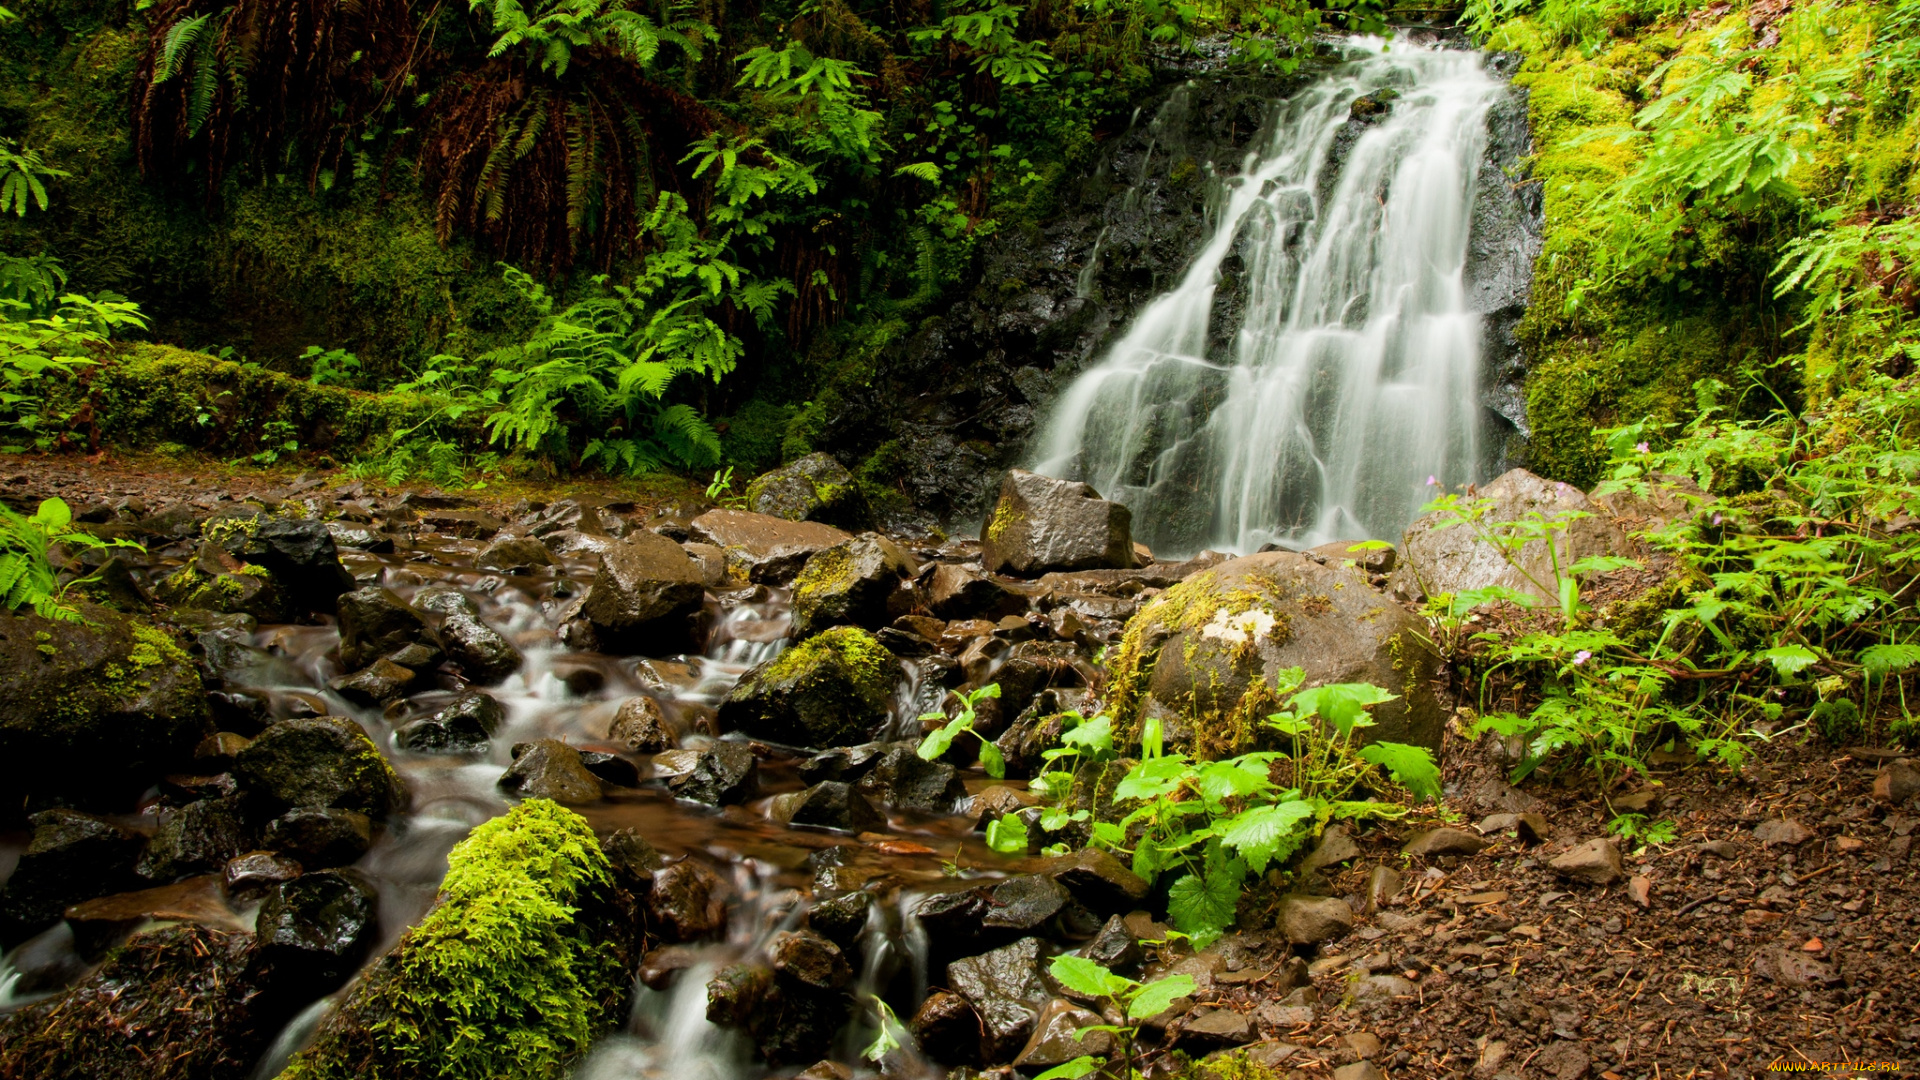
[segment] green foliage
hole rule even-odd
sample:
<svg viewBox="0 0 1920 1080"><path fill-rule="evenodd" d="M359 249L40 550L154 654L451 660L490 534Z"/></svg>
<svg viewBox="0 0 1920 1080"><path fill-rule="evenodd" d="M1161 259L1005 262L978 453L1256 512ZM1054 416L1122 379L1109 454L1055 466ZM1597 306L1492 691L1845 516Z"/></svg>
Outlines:
<svg viewBox="0 0 1920 1080"><path fill-rule="evenodd" d="M296 1055L284 1075L295 1080L356 1077L371 1066L380 1075L482 1079L500 1076L561 1079L619 1016L626 979L615 950L591 937L582 912L606 904L614 886L607 861L585 819L547 800L529 800L479 827L450 853L438 904L356 988L307 1049Z"/></svg>
<svg viewBox="0 0 1920 1080"><path fill-rule="evenodd" d="M31 517L24 516L0 503L0 605L12 612L26 606L45 618L67 621L79 621L80 613L63 599L67 590L88 579L80 578L61 584L50 562L49 552L56 544L69 549L120 547L140 549L139 545L123 540L103 540L73 528L70 509L62 499L54 498L43 500Z"/></svg>
<svg viewBox="0 0 1920 1080"><path fill-rule="evenodd" d="M53 444L52 430L59 418L44 416L45 396L52 384L70 378L80 369L96 364L92 354L117 331L145 328L138 305L109 296L93 297L66 293L50 315L33 318L28 303L0 296L0 429L8 432L12 442L0 446L0 451L19 452L29 446L45 450Z"/></svg>
<svg viewBox="0 0 1920 1080"><path fill-rule="evenodd" d="M0 139L0 215L11 211L17 217L25 217L30 204L45 212L49 206L49 194L42 179L68 177L69 173L46 165L36 150L18 146L12 139Z"/></svg>
<svg viewBox="0 0 1920 1080"><path fill-rule="evenodd" d="M472 11L489 16L496 37L487 55L494 58L512 50L523 50L542 70L564 77L576 50L604 49L643 67L651 67L663 41L676 45L697 61L701 42L713 32L703 24L683 20L664 30L645 14L627 7L624 0L548 0L534 5L532 12L518 0L469 0Z"/></svg>
<svg viewBox="0 0 1920 1080"><path fill-rule="evenodd" d="M922 722L940 720L945 722L925 736L916 751L923 760L936 761L947 753L956 737L962 734L970 735L980 743L979 762L989 775L997 780L1005 776L1005 759L998 747L975 729L977 703L982 700L1000 698L1000 688L996 682L973 690L956 692L960 705L959 711L949 721L943 713L929 713L919 717ZM1013 846L1012 824L1001 835L1001 843L994 843L995 837L989 835L989 843L1001 851L1024 850L1026 841L1024 830L1018 834L1018 848Z"/></svg>
<svg viewBox="0 0 1920 1080"><path fill-rule="evenodd" d="M1145 983L1122 976L1089 959L1064 954L1050 961L1049 971L1055 981L1065 989L1099 1002L1108 1016L1122 1017L1128 1022L1090 1025L1076 1031L1075 1040L1083 1040L1088 1033L1103 1032L1113 1037L1122 1066L1119 1076L1129 1078L1140 1076L1133 1057L1141 1024L1169 1009L1175 1000L1194 994L1197 985L1190 975L1178 974ZM1101 1070L1101 1061L1093 1056L1081 1056L1041 1073L1035 1080L1075 1080Z"/></svg>

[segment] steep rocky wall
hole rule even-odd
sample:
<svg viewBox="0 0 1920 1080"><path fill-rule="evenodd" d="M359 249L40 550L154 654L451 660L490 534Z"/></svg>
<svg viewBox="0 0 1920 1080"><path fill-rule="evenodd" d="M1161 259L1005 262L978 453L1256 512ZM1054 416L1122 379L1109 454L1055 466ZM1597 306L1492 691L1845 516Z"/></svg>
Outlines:
<svg viewBox="0 0 1920 1080"><path fill-rule="evenodd" d="M1230 74L1216 56L1166 70L1168 80L1104 154L1098 168L1063 193L1058 211L1037 228L1000 233L981 246L974 282L945 312L926 321L879 356L874 379L850 392L818 442L851 462L884 448L895 481L916 510L962 529L976 524L1001 471L1023 460L1050 403L1080 373L1099 360L1145 303L1174 283L1207 234L1209 205L1272 120L1273 105L1316 79L1330 52L1285 77ZM1531 150L1525 91L1516 87L1493 112L1478 193L1466 281L1475 309L1488 316L1482 398L1490 430L1487 476L1525 460L1525 357L1513 330L1525 311L1541 230L1539 185L1526 182L1526 159ZM1235 279L1244 263L1234 255L1225 264L1211 327L1209 353L1223 360L1240 321L1244 292ZM1489 63L1502 76L1511 75L1518 58L1495 56Z"/></svg>

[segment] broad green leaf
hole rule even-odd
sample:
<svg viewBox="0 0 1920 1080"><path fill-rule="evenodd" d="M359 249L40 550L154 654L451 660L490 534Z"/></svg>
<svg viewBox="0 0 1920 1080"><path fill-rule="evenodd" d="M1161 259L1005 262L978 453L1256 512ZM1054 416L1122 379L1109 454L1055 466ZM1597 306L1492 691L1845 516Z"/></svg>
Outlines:
<svg viewBox="0 0 1920 1080"><path fill-rule="evenodd" d="M1222 872L1205 875L1187 874L1175 882L1169 893L1168 912L1174 927L1197 938L1206 935L1210 941L1231 924L1241 891L1241 877Z"/></svg>
<svg viewBox="0 0 1920 1080"><path fill-rule="evenodd" d="M959 728L959 721L953 721L927 734L917 750L917 755L924 760L933 761L937 760L947 753Z"/></svg>
<svg viewBox="0 0 1920 1080"><path fill-rule="evenodd" d="M1165 1012L1176 999L1191 995L1195 990L1195 982L1189 974L1179 974L1156 980L1143 986L1128 1004L1127 1015L1129 1019L1144 1020Z"/></svg>
<svg viewBox="0 0 1920 1080"><path fill-rule="evenodd" d="M1054 979L1067 989L1092 997L1100 998L1118 996L1136 985L1135 981L1116 974L1092 960L1070 955L1060 955L1051 960L1049 970Z"/></svg>
<svg viewBox="0 0 1920 1080"><path fill-rule="evenodd" d="M1080 1080L1098 1070L1103 1064L1102 1060L1091 1056L1081 1056L1039 1074L1034 1080Z"/></svg>
<svg viewBox="0 0 1920 1080"><path fill-rule="evenodd" d="M980 751L980 762L989 776L995 779L1001 779L1005 777L1006 769L1004 756L1001 750L993 743L982 740Z"/></svg>
<svg viewBox="0 0 1920 1080"><path fill-rule="evenodd" d="M1423 800L1436 801L1441 797L1441 775L1428 749L1412 745L1381 741L1361 747L1358 752L1363 759L1388 771L1394 781L1403 785Z"/></svg>
<svg viewBox="0 0 1920 1080"><path fill-rule="evenodd" d="M1174 791L1193 773L1182 754L1168 757L1149 758L1134 766L1115 788L1113 798L1117 802L1133 799L1145 800L1158 798Z"/></svg>
<svg viewBox="0 0 1920 1080"><path fill-rule="evenodd" d="M1076 726L1062 735L1061 740L1064 745L1085 748L1090 750L1103 751L1112 749L1112 718L1105 715L1101 715Z"/></svg>
<svg viewBox="0 0 1920 1080"><path fill-rule="evenodd" d="M1275 853L1291 841L1296 842L1302 832L1302 823L1311 821L1315 813L1315 805L1302 799L1249 809L1220 824L1217 829L1223 843L1239 852L1254 872L1262 871Z"/></svg>
<svg viewBox="0 0 1920 1080"><path fill-rule="evenodd" d="M1370 683L1331 684L1301 691L1295 695L1292 703L1299 716L1319 715L1334 727L1343 739L1357 726L1366 726L1371 723L1365 710L1369 706L1393 700L1398 696Z"/></svg>
<svg viewBox="0 0 1920 1080"><path fill-rule="evenodd" d="M986 844L993 850L1005 854L1025 854L1029 848L1029 835L1025 821L1015 814L1005 814L989 823L985 837Z"/></svg>
<svg viewBox="0 0 1920 1080"><path fill-rule="evenodd" d="M1878 644L1862 650L1857 656L1870 677L1881 677L1893 672L1907 670L1920 663L1920 645L1910 644Z"/></svg>
<svg viewBox="0 0 1920 1080"><path fill-rule="evenodd" d="M1781 674L1791 676L1820 661L1820 657L1810 649L1797 645L1787 645L1767 649L1756 654L1757 658L1769 662Z"/></svg>

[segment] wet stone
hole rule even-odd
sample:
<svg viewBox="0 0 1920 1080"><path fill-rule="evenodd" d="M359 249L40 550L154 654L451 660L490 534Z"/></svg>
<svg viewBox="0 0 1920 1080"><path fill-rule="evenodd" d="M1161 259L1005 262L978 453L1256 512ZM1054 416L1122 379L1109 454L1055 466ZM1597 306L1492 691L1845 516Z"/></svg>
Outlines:
<svg viewBox="0 0 1920 1080"><path fill-rule="evenodd" d="M408 723L394 732L395 743L402 749L418 753L471 753L484 751L506 718L505 709L491 695L471 690L428 717Z"/></svg>
<svg viewBox="0 0 1920 1080"><path fill-rule="evenodd" d="M872 894L864 891L854 891L838 897L816 901L808 911L807 919L809 927L844 950L852 948L859 938L867 923L874 900Z"/></svg>
<svg viewBox="0 0 1920 1080"><path fill-rule="evenodd" d="M383 657L362 670L330 680L330 687L351 703L365 707L377 706L403 698L419 677L415 672Z"/></svg>
<svg viewBox="0 0 1920 1080"><path fill-rule="evenodd" d="M424 619L391 590L375 586L352 591L338 598L338 620L340 635L339 655L342 668L349 671L358 670L383 656L407 645L430 640L429 630Z"/></svg>
<svg viewBox="0 0 1920 1080"><path fill-rule="evenodd" d="M407 806L406 787L358 723L342 717L317 717L287 721L273 725L235 758L235 773L249 793L277 812L297 806L329 806L360 811L377 820Z"/></svg>
<svg viewBox="0 0 1920 1080"><path fill-rule="evenodd" d="M377 892L372 882L356 870L340 869L310 873L268 889L256 921L256 941L264 959L276 968L276 980L291 975L306 983L308 991L325 993L356 970L377 932Z"/></svg>
<svg viewBox="0 0 1920 1080"><path fill-rule="evenodd" d="M591 624L601 644L623 650L656 654L683 651L691 644L691 617L698 613L705 594L705 576L676 543L644 529L610 545L580 611Z"/></svg>
<svg viewBox="0 0 1920 1080"><path fill-rule="evenodd" d="M869 629L880 628L912 606L912 598L906 584L919 569L912 556L882 535L866 533L812 554L794 581L793 627L795 637L803 639L837 625L856 624Z"/></svg>
<svg viewBox="0 0 1920 1080"><path fill-rule="evenodd" d="M609 724L608 738L625 746L629 751L639 753L655 753L672 748L677 742L677 737L657 701L644 695L637 695L622 702Z"/></svg>
<svg viewBox="0 0 1920 1080"><path fill-rule="evenodd" d="M929 995L912 1017L908 1025L924 1053L936 1061L952 1065L967 1065L979 1062L981 1047L981 1023L968 1001L960 994L939 990Z"/></svg>
<svg viewBox="0 0 1920 1080"><path fill-rule="evenodd" d="M251 847L246 838L246 831L234 802L228 799L205 799L185 805L164 815L136 868L141 877L151 881L163 883L194 875L220 872L230 859Z"/></svg>
<svg viewBox="0 0 1920 1080"><path fill-rule="evenodd" d="M1025 875L1006 880L992 888L987 913L981 923L988 927L1021 931L1037 930L1074 902L1069 892L1053 878L1041 875Z"/></svg>
<svg viewBox="0 0 1920 1080"><path fill-rule="evenodd" d="M852 980L852 972L840 948L832 941L818 934L800 931L779 931L768 940L765 950L776 976L783 981L819 990L839 990Z"/></svg>
<svg viewBox="0 0 1920 1080"><path fill-rule="evenodd" d="M1043 1069L1059 1065L1085 1055L1105 1057L1114 1050L1112 1035L1106 1032L1088 1032L1083 1038L1079 1033L1087 1027L1100 1025L1105 1022L1097 1013L1057 998L1048 1002L1037 1017L1032 1034L1012 1063L1017 1068Z"/></svg>
<svg viewBox="0 0 1920 1080"><path fill-rule="evenodd" d="M256 896L271 886L293 880L303 874L303 868L298 861L281 854L269 851L253 851L236 857L228 862L223 873L225 887L230 897L241 900Z"/></svg>
<svg viewBox="0 0 1920 1080"><path fill-rule="evenodd" d="M1041 969L1044 946L1038 938L1028 938L982 955L959 960L948 966L948 981L952 989L967 999L980 1019L983 1033L983 1055L990 1061L1007 1060L1017 1053L1032 1034L1039 1012L1052 997Z"/></svg>
<svg viewBox="0 0 1920 1080"><path fill-rule="evenodd" d="M697 751L689 769L669 779L669 786L676 797L717 806L737 804L753 798L758 793L758 763L752 751L742 744L722 740L714 743L705 750Z"/></svg>
<svg viewBox="0 0 1920 1080"><path fill-rule="evenodd" d="M664 860L653 846L632 827L614 831L601 840L601 845L617 878L629 889L642 896L651 890L655 873L664 865Z"/></svg>
<svg viewBox="0 0 1920 1080"><path fill-rule="evenodd" d="M439 640L448 657L469 681L483 685L497 684L516 672L525 660L519 650L500 633L484 621L476 604L464 593L451 589L430 589L422 592L416 599L418 608L444 617L437 629Z"/></svg>
<svg viewBox="0 0 1920 1080"><path fill-rule="evenodd" d="M139 835L96 817L65 808L42 811L29 818L34 830L29 846L0 892L0 949L10 946L58 920L66 908L81 901L137 887L140 881L134 871L145 842Z"/></svg>
<svg viewBox="0 0 1920 1080"><path fill-rule="evenodd" d="M1112 915L1085 949L1087 958L1118 974L1129 975L1136 971L1145 958L1139 943L1120 915Z"/></svg>
<svg viewBox="0 0 1920 1080"><path fill-rule="evenodd" d="M600 781L586 768L579 751L558 740L546 739L515 746L514 762L498 781L502 789L523 798L543 798L566 804L585 804L599 801L603 794Z"/></svg>
<svg viewBox="0 0 1920 1080"><path fill-rule="evenodd" d="M798 792L788 793L775 798L770 813L781 824L811 826L851 832L884 830L887 824L886 819L852 785L839 781L825 781Z"/></svg>
<svg viewBox="0 0 1920 1080"><path fill-rule="evenodd" d="M372 822L367 816L356 811L319 807L298 807L267 823L263 839L268 847L292 857L304 868L317 869L346 865L355 861L370 848L372 837Z"/></svg>
<svg viewBox="0 0 1920 1080"><path fill-rule="evenodd" d="M686 942L710 937L725 928L725 884L715 872L703 863L689 859L657 871L647 900L652 928L667 942Z"/></svg>
<svg viewBox="0 0 1920 1080"><path fill-rule="evenodd" d="M475 565L481 568L516 574L524 574L536 569L553 565L554 560L545 545L531 537L510 536L496 539L476 556Z"/></svg>
<svg viewBox="0 0 1920 1080"><path fill-rule="evenodd" d="M914 749L903 746L894 748L878 758L858 783L858 790L864 795L897 808L933 815L949 814L958 801L965 797L965 789L953 765L923 760Z"/></svg>
<svg viewBox="0 0 1920 1080"><path fill-rule="evenodd" d="M1221 1008L1190 1019L1182 1026L1176 1039L1176 1045L1203 1052L1228 1046L1237 1046L1252 1041L1255 1035L1251 1025L1245 1016L1230 1009Z"/></svg>

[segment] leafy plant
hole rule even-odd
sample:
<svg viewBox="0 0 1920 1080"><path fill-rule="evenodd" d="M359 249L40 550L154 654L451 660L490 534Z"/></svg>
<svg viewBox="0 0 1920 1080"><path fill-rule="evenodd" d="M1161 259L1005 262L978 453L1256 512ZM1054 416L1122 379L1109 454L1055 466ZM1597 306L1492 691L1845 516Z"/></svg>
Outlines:
<svg viewBox="0 0 1920 1080"><path fill-rule="evenodd" d="M1176 974L1145 983L1122 976L1089 959L1068 955L1057 956L1049 964L1050 975L1066 990L1098 1000L1109 1013L1131 1022L1090 1025L1076 1030L1075 1039L1080 1042L1090 1033L1103 1032L1112 1036L1125 1069L1119 1075L1128 1078L1140 1076L1133 1055L1142 1023L1168 1010L1176 999L1193 994L1197 986L1189 974ZM1092 1055L1083 1055L1041 1073L1035 1080L1077 1080L1100 1070L1105 1063Z"/></svg>
<svg viewBox="0 0 1920 1080"><path fill-rule="evenodd" d="M354 373L362 371L362 363L356 354L341 348L325 349L317 345L309 345L300 356L309 363L309 381L317 385L332 383L338 385L349 385L355 378Z"/></svg>
<svg viewBox="0 0 1920 1080"><path fill-rule="evenodd" d="M68 177L70 173L45 165L37 151L19 145L10 139L0 138L0 213L12 212L18 217L25 217L30 204L45 212L49 206L49 194L42 179Z"/></svg>
<svg viewBox="0 0 1920 1080"><path fill-rule="evenodd" d="M56 545L72 548L96 548L123 547L139 549L138 544L123 540L103 540L73 528L70 507L59 498L43 499L33 516L24 516L0 503L0 602L11 612L27 607L43 617L61 621L79 621L79 611L64 601L67 590L89 578L83 577L61 584L50 560L50 550Z"/></svg>
<svg viewBox="0 0 1920 1080"><path fill-rule="evenodd" d="M1619 836L1628 844L1641 847L1650 846L1664 846L1674 843L1678 834L1677 824L1670 819L1650 820L1647 815L1638 813L1621 813L1611 819L1607 828L1608 834Z"/></svg>
<svg viewBox="0 0 1920 1080"><path fill-rule="evenodd" d="M927 713L918 718L922 721L944 720L945 724L926 734L916 751L923 760L934 761L945 755L956 738L962 734L970 735L980 743L979 761L989 776L998 779L1005 777L1005 757L996 745L975 729L977 703L982 700L1000 698L1000 688L996 682L970 691L956 691L960 704L959 711L949 720L944 713ZM1024 847L1025 840L1023 833L1020 844Z"/></svg>
<svg viewBox="0 0 1920 1080"><path fill-rule="evenodd" d="M46 385L97 363L91 353L117 331L146 327L138 305L105 294L96 298L72 293L61 296L52 314L35 318L29 303L0 296L0 427L8 430L13 438L0 451L19 452L30 445L45 450L53 445L52 427L42 412Z"/></svg>

